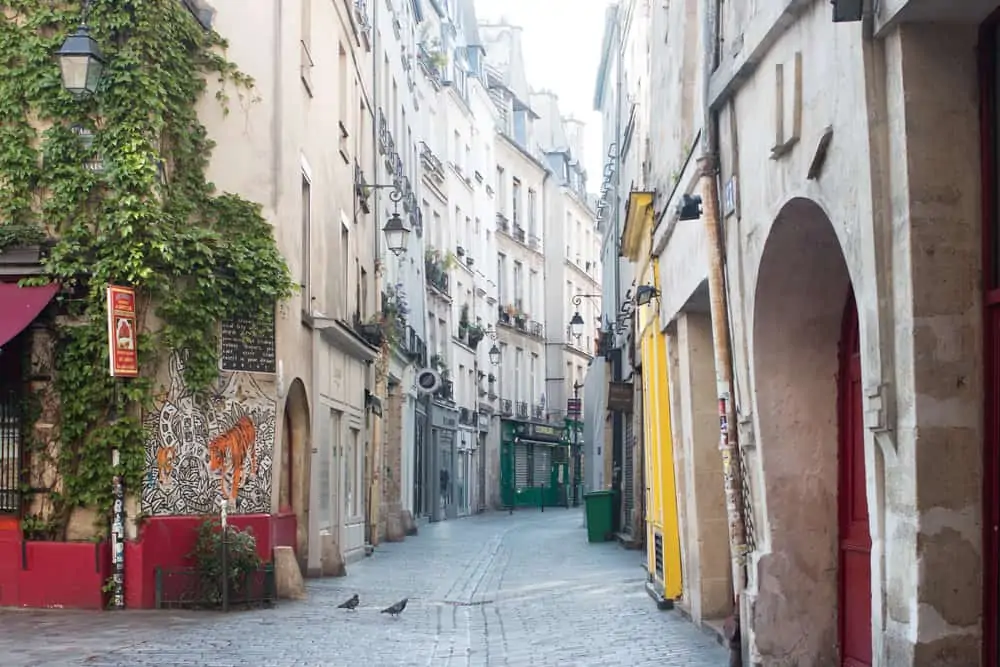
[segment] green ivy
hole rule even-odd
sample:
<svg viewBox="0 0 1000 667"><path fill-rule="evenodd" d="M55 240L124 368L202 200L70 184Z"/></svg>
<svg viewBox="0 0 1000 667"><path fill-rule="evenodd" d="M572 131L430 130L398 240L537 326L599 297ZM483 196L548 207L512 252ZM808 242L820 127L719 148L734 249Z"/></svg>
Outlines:
<svg viewBox="0 0 1000 667"><path fill-rule="evenodd" d="M27 518L37 535L60 540L75 507L97 507L105 517L111 502L111 477L123 473L128 487L137 491L143 482L145 437L141 414L152 406L155 367L166 351L184 354L186 384L201 393L217 379L218 322L228 318L262 319L294 289L290 274L258 205L231 194L216 194L205 173L213 145L196 112L210 79L219 82L218 90L252 94L252 81L224 57L225 42L216 33L204 30L178 0L91 0L87 22L107 61L97 95L78 101L63 89L54 52L80 21L80 3L49 0L0 0L0 211L0 249L52 240L45 256L45 281L57 280L63 287L55 353L54 386L59 402L58 454L54 456L62 483L47 491L54 511L44 520ZM105 293L107 283L130 285L138 290L141 325L152 311L160 325L140 339L140 362L145 377L116 383L108 375ZM77 124L92 131L94 139L89 148L71 128ZM120 450L120 467L112 467L110 450ZM83 166L97 159L104 165L99 172ZM215 95L225 108L229 96L221 91Z"/></svg>

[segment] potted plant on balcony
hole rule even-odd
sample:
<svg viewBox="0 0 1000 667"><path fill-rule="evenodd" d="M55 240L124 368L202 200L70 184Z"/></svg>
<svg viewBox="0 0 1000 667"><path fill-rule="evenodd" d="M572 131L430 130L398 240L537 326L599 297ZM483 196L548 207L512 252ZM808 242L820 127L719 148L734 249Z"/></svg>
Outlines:
<svg viewBox="0 0 1000 667"><path fill-rule="evenodd" d="M474 350L477 349L479 343L481 342L485 335L485 331L481 325L479 323L469 326L468 333L468 343Z"/></svg>
<svg viewBox="0 0 1000 667"><path fill-rule="evenodd" d="M529 318L528 314L523 312L517 312L515 316L515 325L520 329L524 330L526 327L526 323Z"/></svg>

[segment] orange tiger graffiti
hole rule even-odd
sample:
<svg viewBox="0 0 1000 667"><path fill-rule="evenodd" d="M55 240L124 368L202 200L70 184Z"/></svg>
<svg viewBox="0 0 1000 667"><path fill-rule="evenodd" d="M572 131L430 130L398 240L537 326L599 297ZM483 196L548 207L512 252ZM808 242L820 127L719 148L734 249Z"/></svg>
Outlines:
<svg viewBox="0 0 1000 667"><path fill-rule="evenodd" d="M159 447L156 455L158 474L158 478L160 486L165 486L169 483L174 471L174 465L176 457L176 450L174 446L164 446Z"/></svg>
<svg viewBox="0 0 1000 667"><path fill-rule="evenodd" d="M224 497L232 501L236 500L240 487L245 458L249 453L250 461L250 474L257 475L257 462L255 446L256 428L249 416L243 416L228 430L215 438L209 443L210 469L220 474L220 487ZM227 491L226 483L227 469L232 471L232 479Z"/></svg>

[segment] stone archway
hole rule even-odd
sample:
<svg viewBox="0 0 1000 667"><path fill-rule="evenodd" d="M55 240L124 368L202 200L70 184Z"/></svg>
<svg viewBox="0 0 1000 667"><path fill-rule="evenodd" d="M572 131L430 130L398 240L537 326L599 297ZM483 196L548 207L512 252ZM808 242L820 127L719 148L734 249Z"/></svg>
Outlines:
<svg viewBox="0 0 1000 667"><path fill-rule="evenodd" d="M761 259L754 301L752 357L766 518L769 539L757 568L757 595L752 620L757 648L766 664L839 664L838 601L838 416L838 378L842 324L852 280L836 233L825 212L812 201L794 198L782 208L769 233Z"/></svg>
<svg viewBox="0 0 1000 667"><path fill-rule="evenodd" d="M304 573L308 554L309 496L310 462L309 452L311 451L310 432L310 414L307 395L303 382L297 378L291 383L286 397L282 425L282 443L280 463L277 467L278 473L277 479L279 512L293 512L296 519L296 556Z"/></svg>

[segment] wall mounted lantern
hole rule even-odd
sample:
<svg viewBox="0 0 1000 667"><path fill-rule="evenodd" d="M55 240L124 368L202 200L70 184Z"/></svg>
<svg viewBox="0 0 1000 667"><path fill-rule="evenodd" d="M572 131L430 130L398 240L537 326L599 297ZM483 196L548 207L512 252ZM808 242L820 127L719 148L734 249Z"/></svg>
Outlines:
<svg viewBox="0 0 1000 667"><path fill-rule="evenodd" d="M489 336L494 342L488 353L490 361L493 366L498 366L501 360L501 352L496 343L497 337L497 331L491 326L485 330L485 334Z"/></svg>
<svg viewBox="0 0 1000 667"><path fill-rule="evenodd" d="M84 99L96 93L106 61L97 43L90 34L86 21L89 3L85 3L80 24L75 31L65 39L57 53L61 72L63 87L78 99Z"/></svg>
<svg viewBox="0 0 1000 667"><path fill-rule="evenodd" d="M395 184L365 184L356 169L356 192L363 193L362 196L367 196L369 190L390 188L389 198L395 205L395 209L387 221L382 230L385 235L388 249L397 257L407 250L409 236L411 231L399 213L399 204L405 196L402 190Z"/></svg>
<svg viewBox="0 0 1000 667"><path fill-rule="evenodd" d="M648 304L654 298L658 298L660 295L659 291L652 285L641 285L636 288L635 299L636 306L643 306Z"/></svg>
<svg viewBox="0 0 1000 667"><path fill-rule="evenodd" d="M578 342L582 335L585 324L584 319L579 311L579 307L582 303L583 298L599 298L603 295L597 294L579 294L573 297L572 302L576 308L573 316L570 321L570 333L576 338Z"/></svg>

